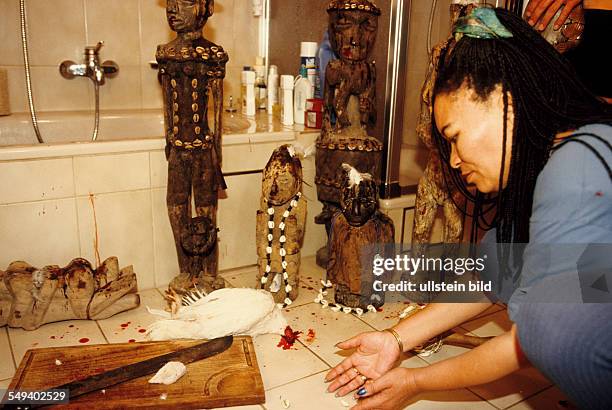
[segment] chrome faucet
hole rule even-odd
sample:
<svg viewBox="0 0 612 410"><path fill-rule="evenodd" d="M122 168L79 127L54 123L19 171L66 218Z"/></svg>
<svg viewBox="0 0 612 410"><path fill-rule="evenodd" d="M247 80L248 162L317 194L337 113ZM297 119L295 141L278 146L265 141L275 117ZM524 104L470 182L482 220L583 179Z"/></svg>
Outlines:
<svg viewBox="0 0 612 410"><path fill-rule="evenodd" d="M59 69L62 76L67 79L71 79L77 76L82 76L90 78L95 83L102 86L105 82L106 75L111 76L119 71L118 65L113 61L108 60L100 64L99 56L99 52L105 42L101 41L95 46L89 46L85 47L84 54L85 58L83 64L78 64L73 61L67 60L61 63Z"/></svg>

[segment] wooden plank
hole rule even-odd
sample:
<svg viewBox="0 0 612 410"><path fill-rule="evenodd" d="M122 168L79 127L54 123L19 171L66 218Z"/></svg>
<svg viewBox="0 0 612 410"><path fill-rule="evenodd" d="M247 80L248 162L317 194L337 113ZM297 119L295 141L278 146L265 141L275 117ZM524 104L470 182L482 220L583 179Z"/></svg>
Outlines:
<svg viewBox="0 0 612 410"><path fill-rule="evenodd" d="M224 352L212 357L187 365L187 373L173 385L157 385L147 383L152 375L142 377L108 388L105 392L99 391L83 395L65 405L54 407L60 409L91 407L97 409L126 408L150 409L157 408L179 408L186 409L211 408L261 404L265 402L265 393L251 337L236 337L231 347ZM41 390L79 379L201 343L201 341L167 341L50 348L42 349L31 349L27 351L10 385L8 390ZM161 399L162 393L167 395L165 400ZM61 365L56 365L56 360L62 361Z"/></svg>

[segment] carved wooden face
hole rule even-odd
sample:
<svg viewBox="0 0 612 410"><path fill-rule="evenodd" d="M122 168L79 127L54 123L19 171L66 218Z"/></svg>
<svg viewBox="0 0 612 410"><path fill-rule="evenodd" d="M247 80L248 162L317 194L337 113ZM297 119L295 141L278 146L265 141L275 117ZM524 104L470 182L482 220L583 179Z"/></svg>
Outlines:
<svg viewBox="0 0 612 410"><path fill-rule="evenodd" d="M217 228L212 223L211 219L206 216L200 216L191 219L191 220L181 232L181 245L186 252L193 255L206 255L210 253L217 241Z"/></svg>
<svg viewBox="0 0 612 410"><path fill-rule="evenodd" d="M364 180L357 184L350 187L346 181L342 193L341 207L344 215L351 226L361 226L367 222L378 208L377 193L377 188L374 180Z"/></svg>
<svg viewBox="0 0 612 410"><path fill-rule="evenodd" d="M166 12L168 23L173 31L178 33L198 31L202 29L206 23L208 18L213 14L214 6L214 0L167 0Z"/></svg>
<svg viewBox="0 0 612 410"><path fill-rule="evenodd" d="M376 36L378 25L378 16L368 12L351 10L330 11L329 37L332 47L340 59L346 61L364 61L372 51Z"/></svg>
<svg viewBox="0 0 612 410"><path fill-rule="evenodd" d="M265 201L272 206L278 206L286 203L292 199L301 188L302 174L302 170L300 160L291 156L287 150L286 145L275 150L264 170L262 184L262 194Z"/></svg>

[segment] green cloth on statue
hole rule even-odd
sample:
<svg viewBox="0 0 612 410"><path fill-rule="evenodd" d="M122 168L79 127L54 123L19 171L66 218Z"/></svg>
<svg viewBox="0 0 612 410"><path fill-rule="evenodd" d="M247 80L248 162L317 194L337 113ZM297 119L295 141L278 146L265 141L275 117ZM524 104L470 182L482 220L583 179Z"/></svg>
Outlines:
<svg viewBox="0 0 612 410"><path fill-rule="evenodd" d="M510 38L514 35L504 27L497 17L496 13L492 8L484 7L474 9L469 15L458 20L454 27L453 32L457 41L464 35L474 38L483 39Z"/></svg>

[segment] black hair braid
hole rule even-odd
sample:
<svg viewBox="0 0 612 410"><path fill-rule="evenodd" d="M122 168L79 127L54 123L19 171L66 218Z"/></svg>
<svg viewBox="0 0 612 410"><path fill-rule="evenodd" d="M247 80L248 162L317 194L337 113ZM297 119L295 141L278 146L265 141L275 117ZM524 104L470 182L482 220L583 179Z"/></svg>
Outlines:
<svg viewBox="0 0 612 410"><path fill-rule="evenodd" d="M503 164L511 154L509 174L505 188L499 191L496 198L478 193L471 193L458 171L450 166L450 145L437 129L434 116L432 120L432 131L433 139L442 159L444 178L449 190L451 185L457 188L469 201L473 202L471 240L476 241L478 227L488 229L496 225L497 243L529 243L529 220L531 216L534 190L537 178L548 160L557 134L593 123L612 123L612 108L590 92L578 78L570 64L537 32L513 12L502 9L495 9L499 21L513 34L512 38L478 39L465 36L456 42L450 42L442 52L434 92L434 103L436 95L455 92L464 85L473 91L479 99L485 101L496 88L501 85L504 101L504 141L510 136L507 131L512 133L511 153L504 154ZM496 214L492 223L488 223L484 217L485 206L497 203ZM514 117L514 125L511 130L506 130L510 103ZM501 255L501 261L508 261L508 255ZM513 262L520 265L520 254ZM503 176L500 170L500 185Z"/></svg>

